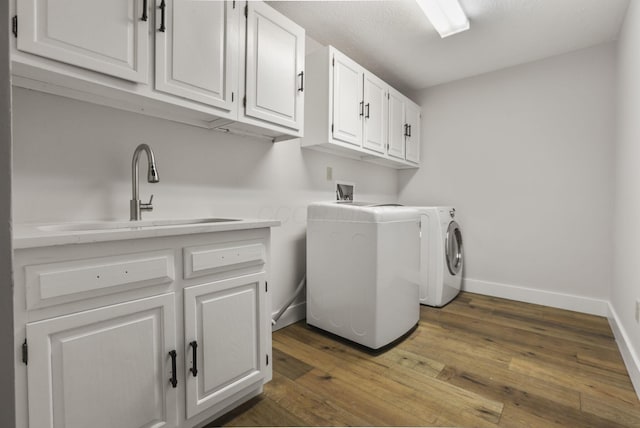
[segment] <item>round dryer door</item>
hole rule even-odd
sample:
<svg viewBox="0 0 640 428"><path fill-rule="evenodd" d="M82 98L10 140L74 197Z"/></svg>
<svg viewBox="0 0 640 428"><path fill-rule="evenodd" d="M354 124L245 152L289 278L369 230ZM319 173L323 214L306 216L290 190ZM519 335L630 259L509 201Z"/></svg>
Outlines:
<svg viewBox="0 0 640 428"><path fill-rule="evenodd" d="M445 251L447 267L452 275L457 275L461 271L463 263L463 246L461 230L457 222L451 221L446 232Z"/></svg>

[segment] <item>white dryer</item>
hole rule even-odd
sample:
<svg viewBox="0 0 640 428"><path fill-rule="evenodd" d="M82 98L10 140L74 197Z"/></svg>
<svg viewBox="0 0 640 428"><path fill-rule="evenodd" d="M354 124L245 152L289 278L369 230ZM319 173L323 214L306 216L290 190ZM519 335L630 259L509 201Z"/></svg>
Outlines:
<svg viewBox="0 0 640 428"><path fill-rule="evenodd" d="M421 245L420 256L420 304L438 307L442 307L456 297L460 290L462 282L462 272L464 263L463 256L463 244L461 228L455 219L455 207L412 207L420 212Z"/></svg>
<svg viewBox="0 0 640 428"><path fill-rule="evenodd" d="M419 250L420 244L418 210L396 206L382 206L364 203L328 202L309 204L307 223L307 323L370 348L377 349L389 344L411 330L419 322Z"/></svg>

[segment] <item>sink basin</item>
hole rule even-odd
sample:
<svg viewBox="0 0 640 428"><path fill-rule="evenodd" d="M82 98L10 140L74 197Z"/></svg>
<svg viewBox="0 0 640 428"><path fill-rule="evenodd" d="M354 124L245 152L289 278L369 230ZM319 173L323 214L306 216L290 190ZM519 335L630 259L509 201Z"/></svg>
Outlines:
<svg viewBox="0 0 640 428"><path fill-rule="evenodd" d="M174 226L201 224L208 224L240 221L240 219L214 218L203 218L199 219L179 219L157 220L125 221L107 221L83 222L56 224L39 226L40 230L53 232L60 231L94 231L103 230L126 229L136 229L153 227Z"/></svg>

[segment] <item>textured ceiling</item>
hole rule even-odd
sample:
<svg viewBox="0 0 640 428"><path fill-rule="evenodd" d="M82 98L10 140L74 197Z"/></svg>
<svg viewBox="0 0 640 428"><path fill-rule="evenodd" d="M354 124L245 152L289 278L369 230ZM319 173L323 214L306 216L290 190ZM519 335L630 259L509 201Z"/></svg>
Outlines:
<svg viewBox="0 0 640 428"><path fill-rule="evenodd" d="M369 70L400 90L411 91L591 46L616 39L626 12L628 0L460 0L461 5L469 17L471 25L470 30L444 39L440 38L413 0L381 1L272 1L268 3L306 29L307 35L324 45L333 45Z"/></svg>

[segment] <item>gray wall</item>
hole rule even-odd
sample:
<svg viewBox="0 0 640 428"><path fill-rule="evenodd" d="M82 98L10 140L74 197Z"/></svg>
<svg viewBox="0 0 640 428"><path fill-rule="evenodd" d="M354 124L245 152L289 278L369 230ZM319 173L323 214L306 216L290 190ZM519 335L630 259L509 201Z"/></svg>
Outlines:
<svg viewBox="0 0 640 428"><path fill-rule="evenodd" d="M605 315L611 280L612 246L611 229L615 116L615 44L607 44L427 89L417 96L422 108L422 167L417 171L403 171L399 177L399 201L408 204L452 205L457 208L465 240L465 286L477 291L525 299L542 296L540 303L553 304L565 300L571 309L593 311Z"/></svg>
<svg viewBox="0 0 640 428"><path fill-rule="evenodd" d="M640 115L640 28L640 1L631 1L618 45L618 120L616 148L616 185L614 234L615 238L613 265L614 278L611 299L612 306L624 331L631 354L626 356L635 360L636 372L630 370L638 391L640 391L640 358L640 328L635 319L635 306L640 297Z"/></svg>
<svg viewBox="0 0 640 428"><path fill-rule="evenodd" d="M14 358L15 350L13 344L13 292L12 269L11 214L11 164L12 160L11 121L11 93L9 59L9 2L0 2L0 68L0 339L0 427L15 427L14 382Z"/></svg>
<svg viewBox="0 0 640 428"><path fill-rule="evenodd" d="M14 94L14 217L16 222L42 222L111 219L127 219L131 194L131 158L136 145L143 142L149 143L155 152L160 178L158 185L141 181L141 198L145 200L154 193L154 212L143 214L143 218L228 217L279 219L283 225L272 230L272 269L270 283L273 287L274 312L292 294L305 271L306 207L310 202L335 199L334 179L356 182L357 198L381 202L396 202L397 175L395 170L300 148L299 140L276 143L254 138L239 137L23 89L15 89ZM333 180L326 180L326 167L333 168Z"/></svg>

